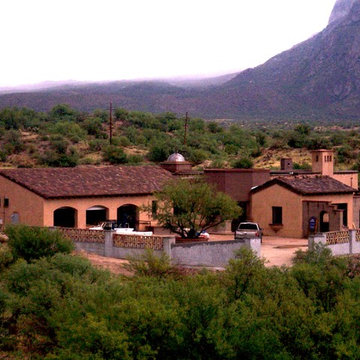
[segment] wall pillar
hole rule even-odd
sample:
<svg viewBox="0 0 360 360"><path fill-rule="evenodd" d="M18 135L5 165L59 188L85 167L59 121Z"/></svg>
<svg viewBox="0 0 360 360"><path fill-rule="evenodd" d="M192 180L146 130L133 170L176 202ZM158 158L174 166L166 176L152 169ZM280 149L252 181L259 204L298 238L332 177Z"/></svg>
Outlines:
<svg viewBox="0 0 360 360"><path fill-rule="evenodd" d="M117 220L117 208L115 207L109 207L108 210L108 219L106 220Z"/></svg>
<svg viewBox="0 0 360 360"><path fill-rule="evenodd" d="M318 233L319 234L310 235L308 239L308 249L313 251L315 243L316 244L321 244L326 245L326 234Z"/></svg>
<svg viewBox="0 0 360 360"><path fill-rule="evenodd" d="M349 253L351 254L356 253L356 246L357 248L356 239L356 230L349 230Z"/></svg>
<svg viewBox="0 0 360 360"><path fill-rule="evenodd" d="M82 209L77 209L76 227L80 229L86 229L86 210Z"/></svg>
<svg viewBox="0 0 360 360"><path fill-rule="evenodd" d="M171 247L174 243L175 245L175 237L173 236L171 237L164 237L163 240L163 252L167 255L168 255L171 260L172 257L172 252Z"/></svg>
<svg viewBox="0 0 360 360"><path fill-rule="evenodd" d="M105 252L105 257L112 257L113 255L113 234L116 232L112 230L104 230L105 238L105 247L104 254Z"/></svg>

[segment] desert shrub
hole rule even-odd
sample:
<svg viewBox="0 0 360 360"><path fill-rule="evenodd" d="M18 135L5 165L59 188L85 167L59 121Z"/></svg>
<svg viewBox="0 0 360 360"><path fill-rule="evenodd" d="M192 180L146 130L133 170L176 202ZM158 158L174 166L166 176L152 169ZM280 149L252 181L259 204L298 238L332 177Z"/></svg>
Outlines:
<svg viewBox="0 0 360 360"><path fill-rule="evenodd" d="M13 263L14 259L14 257L11 250L7 244L0 244L0 272L6 268L11 264Z"/></svg>
<svg viewBox="0 0 360 360"><path fill-rule="evenodd" d="M5 228L5 232L9 238L8 244L12 251L12 253L15 258L22 258L29 261L43 257L49 257L59 252L64 253L70 253L74 248L72 241L63 237L63 235L58 231L45 228L25 226L26 225L10 225Z"/></svg>
<svg viewBox="0 0 360 360"><path fill-rule="evenodd" d="M104 140L99 139L89 140L89 147L91 151L101 151L102 149L102 148L108 143Z"/></svg>
<svg viewBox="0 0 360 360"><path fill-rule="evenodd" d="M134 154L132 155L128 155L128 163L131 164L135 165L137 164L141 164L144 160L143 156L138 154Z"/></svg>
<svg viewBox="0 0 360 360"><path fill-rule="evenodd" d="M165 276L169 274L173 268L170 262L170 258L164 253L158 256L154 254L154 253L151 249L147 249L142 256L134 257L129 257L129 264L127 265L127 269L132 272L138 275L143 276L152 276L160 278Z"/></svg>
<svg viewBox="0 0 360 360"><path fill-rule="evenodd" d="M109 145L103 148L103 158L104 160L109 162L112 164L122 164L127 163L128 159L126 154L123 150L123 149L114 145Z"/></svg>
<svg viewBox="0 0 360 360"><path fill-rule="evenodd" d="M312 170L311 169L311 165L306 162L298 163L294 162L293 165L293 169Z"/></svg>
<svg viewBox="0 0 360 360"><path fill-rule="evenodd" d="M348 163L355 157L354 154L353 149L348 145L344 145L337 149L336 153L337 157L337 162L340 163Z"/></svg>
<svg viewBox="0 0 360 360"><path fill-rule="evenodd" d="M5 152L1 150L0 151L0 161L5 162L7 160L7 156L6 152Z"/></svg>
<svg viewBox="0 0 360 360"><path fill-rule="evenodd" d="M248 157L243 157L237 160L233 163L233 168L241 168L245 169L252 168L253 166L253 161Z"/></svg>
<svg viewBox="0 0 360 360"><path fill-rule="evenodd" d="M69 149L64 152L58 152L54 150L50 151L48 151L45 155L41 157L41 160L42 164L53 167L76 167L79 161L79 156L75 148L71 147Z"/></svg>
<svg viewBox="0 0 360 360"><path fill-rule="evenodd" d="M171 150L169 146L168 146L164 143L160 144L158 144L151 146L149 152L147 156L150 161L157 162L161 162L166 160L171 153Z"/></svg>
<svg viewBox="0 0 360 360"><path fill-rule="evenodd" d="M4 148L7 154L15 153L19 153L20 152L24 149L24 145L21 138L21 133L17 130L11 129L6 132L4 136Z"/></svg>
<svg viewBox="0 0 360 360"><path fill-rule="evenodd" d="M88 134L89 135L93 135L96 137L101 137L102 132L103 134L102 120L99 118L88 118L83 122L82 126L86 131Z"/></svg>
<svg viewBox="0 0 360 360"><path fill-rule="evenodd" d="M200 164L209 158L209 154L205 151L201 149L196 149L189 152L188 160L192 163L196 165Z"/></svg>

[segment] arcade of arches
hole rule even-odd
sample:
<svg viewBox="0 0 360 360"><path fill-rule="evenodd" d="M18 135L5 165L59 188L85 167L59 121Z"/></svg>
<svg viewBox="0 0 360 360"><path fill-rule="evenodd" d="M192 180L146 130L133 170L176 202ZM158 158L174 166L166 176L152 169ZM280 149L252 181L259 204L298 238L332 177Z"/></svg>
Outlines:
<svg viewBox="0 0 360 360"><path fill-rule="evenodd" d="M151 202L152 198L148 196L141 199L138 197L120 199L122 200L111 198L93 199L77 199L72 200L68 199L53 201L49 201L45 209L44 226L74 227L79 228L85 228L97 225L107 220L115 220L119 227L130 227L139 230L144 230L146 226L151 225L151 220L147 212L141 211L141 207Z"/></svg>
<svg viewBox="0 0 360 360"><path fill-rule="evenodd" d="M116 220L119 227L129 227L138 230L140 225L139 216L139 208L135 205L131 204L127 204L121 206L117 208L117 215L115 219L109 217L109 209L105 207L101 206L93 206L87 209L86 210L86 227L92 226L100 224L105 221L110 220ZM78 212L75 208L71 207L61 207L53 211L53 225L61 227L77 227L78 221Z"/></svg>

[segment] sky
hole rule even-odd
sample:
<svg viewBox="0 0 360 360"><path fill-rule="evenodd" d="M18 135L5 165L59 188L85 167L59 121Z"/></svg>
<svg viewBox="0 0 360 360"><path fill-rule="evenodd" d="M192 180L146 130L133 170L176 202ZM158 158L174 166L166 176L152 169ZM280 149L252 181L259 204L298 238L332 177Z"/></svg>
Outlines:
<svg viewBox="0 0 360 360"><path fill-rule="evenodd" d="M0 88L50 81L89 81L212 76L235 72L259 65L271 57L314 35L326 27L335 0L0 0L0 25L1 52L0 61Z"/></svg>

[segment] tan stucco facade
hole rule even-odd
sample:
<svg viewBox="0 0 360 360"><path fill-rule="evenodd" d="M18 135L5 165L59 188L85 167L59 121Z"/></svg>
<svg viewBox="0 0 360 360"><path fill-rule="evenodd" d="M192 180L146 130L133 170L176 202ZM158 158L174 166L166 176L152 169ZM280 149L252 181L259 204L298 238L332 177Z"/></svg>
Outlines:
<svg viewBox="0 0 360 360"><path fill-rule="evenodd" d="M117 218L117 209L122 206L127 205L134 205L139 208L150 205L154 198L150 195L146 196L130 196L108 197L81 198L45 200L44 203L44 211L43 209L44 217L43 226L54 226L54 220L53 215L55 210L64 207L70 207L76 209L76 228L86 228L86 210L94 206L99 206L107 208L107 219L112 220ZM143 222L151 221L147 212L139 211L139 219L140 223Z"/></svg>
<svg viewBox="0 0 360 360"><path fill-rule="evenodd" d="M301 238L305 235L305 230L303 227L303 201L326 201L335 204L347 204L348 225L351 229L354 223L353 218L353 194L347 194L339 195L335 194L323 195L310 195L304 196L289 190L279 184L275 184L258 192L252 194L251 201L251 216L252 220L258 222L263 229L265 235ZM282 207L282 226L278 225L272 225L273 215L273 207Z"/></svg>
<svg viewBox="0 0 360 360"><path fill-rule="evenodd" d="M127 196L100 197L45 199L31 191L0 175L0 216L1 222L5 225L12 223L15 214L19 223L35 226L54 226L54 210L64 207L69 207L75 209L75 226L79 228L86 228L86 210L94 206L100 206L106 208L107 219L117 219L117 209L124 205L134 205L138 207L139 211L139 215L138 219L141 229L143 224L151 222L151 225L156 225L156 222L152 221L147 212L142 211L141 207L150 205L154 197L151 195ZM5 199L7 199L8 204L5 208Z"/></svg>
<svg viewBox="0 0 360 360"><path fill-rule="evenodd" d="M358 173L356 172L345 172L341 173L339 172L335 172L331 177L357 190L358 188Z"/></svg>
<svg viewBox="0 0 360 360"><path fill-rule="evenodd" d="M23 187L1 176L0 177L0 219L4 225L11 223L11 216L18 213L19 222L22 223L37 226L42 226L44 223L44 214L43 210L44 206L44 199L41 197ZM5 199L8 199L8 207L5 207Z"/></svg>

